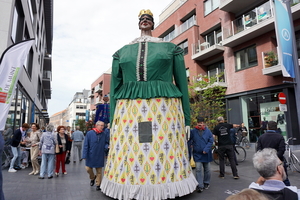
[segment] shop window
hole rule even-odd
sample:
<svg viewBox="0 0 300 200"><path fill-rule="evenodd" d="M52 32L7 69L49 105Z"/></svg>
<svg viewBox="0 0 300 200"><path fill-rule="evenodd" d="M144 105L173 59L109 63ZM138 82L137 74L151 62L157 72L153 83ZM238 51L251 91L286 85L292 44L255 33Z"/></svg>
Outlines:
<svg viewBox="0 0 300 200"><path fill-rule="evenodd" d="M180 47L184 50L184 55L187 55L188 53L188 40L185 40L185 41L177 45Z"/></svg>
<svg viewBox="0 0 300 200"><path fill-rule="evenodd" d="M251 67L256 66L257 66L258 62L257 63L257 58L256 45L255 45L248 47L239 51L235 52L235 56L236 70L240 70Z"/></svg>
<svg viewBox="0 0 300 200"><path fill-rule="evenodd" d="M205 11L204 9L204 13L205 17L207 15L219 7L220 3L220 0L207 0L205 1L204 2L204 7Z"/></svg>

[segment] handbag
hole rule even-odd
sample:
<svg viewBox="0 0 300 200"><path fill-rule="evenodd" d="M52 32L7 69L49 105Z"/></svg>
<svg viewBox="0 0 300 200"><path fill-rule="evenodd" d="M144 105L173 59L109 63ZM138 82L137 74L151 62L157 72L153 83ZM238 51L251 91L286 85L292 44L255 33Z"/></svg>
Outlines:
<svg viewBox="0 0 300 200"><path fill-rule="evenodd" d="M58 144L56 144L55 154L56 153L60 153L60 149Z"/></svg>
<svg viewBox="0 0 300 200"><path fill-rule="evenodd" d="M70 153L68 153L66 157L65 164L69 164L70 162Z"/></svg>
<svg viewBox="0 0 300 200"><path fill-rule="evenodd" d="M192 155L190 162L191 167L194 168L196 167L196 164L193 158L193 157Z"/></svg>

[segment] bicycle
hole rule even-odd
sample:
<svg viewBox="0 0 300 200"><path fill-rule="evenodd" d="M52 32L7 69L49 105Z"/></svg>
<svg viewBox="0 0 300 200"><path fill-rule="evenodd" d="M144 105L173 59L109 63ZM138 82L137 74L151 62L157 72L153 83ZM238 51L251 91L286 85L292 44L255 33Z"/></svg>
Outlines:
<svg viewBox="0 0 300 200"><path fill-rule="evenodd" d="M285 142L286 146L286 150L288 153L288 158L287 160L284 156L284 158L288 167L292 170L292 167L298 172L300 173L300 164L299 160L296 156L292 151L289 145L289 141L292 140L296 140L296 138L291 137Z"/></svg>
<svg viewBox="0 0 300 200"><path fill-rule="evenodd" d="M246 157L246 151L242 146L236 145L235 146L235 152L238 164L239 163L240 163L244 161L245 161ZM219 155L217 151L218 150L218 146L215 145L212 150L213 155L213 159L216 164L219 165ZM225 156L224 160L228 160L227 156Z"/></svg>
<svg viewBox="0 0 300 200"><path fill-rule="evenodd" d="M242 131L242 134L239 138L237 135L236 145L245 147L247 149L251 148L250 147L250 143L247 137L248 133L247 131Z"/></svg>

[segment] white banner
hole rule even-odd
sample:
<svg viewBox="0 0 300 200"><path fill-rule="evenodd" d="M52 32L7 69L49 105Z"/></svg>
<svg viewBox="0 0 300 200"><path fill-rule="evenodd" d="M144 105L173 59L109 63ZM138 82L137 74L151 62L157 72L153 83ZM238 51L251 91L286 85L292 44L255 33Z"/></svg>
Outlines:
<svg viewBox="0 0 300 200"><path fill-rule="evenodd" d="M14 93L15 88L21 72L25 61L29 51L34 42L34 38L29 40L24 41L15 44L7 48L3 53L0 60L0 130L4 130L8 112L10 107L12 96Z"/></svg>

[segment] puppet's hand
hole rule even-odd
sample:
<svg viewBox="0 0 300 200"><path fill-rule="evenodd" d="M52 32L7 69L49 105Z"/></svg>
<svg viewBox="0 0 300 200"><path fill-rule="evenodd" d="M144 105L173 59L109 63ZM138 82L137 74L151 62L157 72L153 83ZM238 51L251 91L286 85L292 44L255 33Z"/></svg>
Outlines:
<svg viewBox="0 0 300 200"><path fill-rule="evenodd" d="M189 140L190 138L190 126L186 126L185 129L186 135L186 139Z"/></svg>

